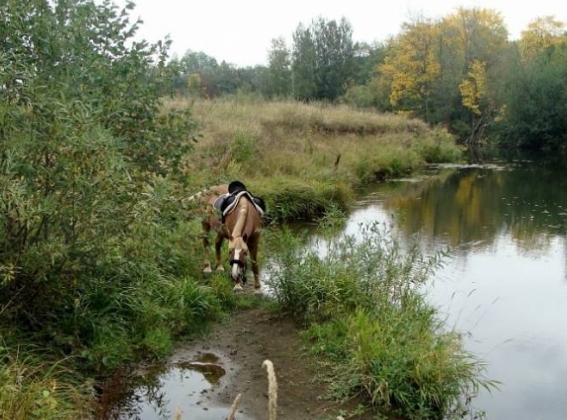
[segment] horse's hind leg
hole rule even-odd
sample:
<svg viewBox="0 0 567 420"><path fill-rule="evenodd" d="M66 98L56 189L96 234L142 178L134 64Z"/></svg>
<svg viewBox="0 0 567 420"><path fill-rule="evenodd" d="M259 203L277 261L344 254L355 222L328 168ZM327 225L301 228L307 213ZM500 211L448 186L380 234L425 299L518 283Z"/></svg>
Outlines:
<svg viewBox="0 0 567 420"><path fill-rule="evenodd" d="M202 241L204 249L205 257L203 273L211 273L212 271L210 261L210 248L209 235L211 228L210 224L206 221L202 221L203 232Z"/></svg>
<svg viewBox="0 0 567 420"><path fill-rule="evenodd" d="M215 260L216 270L219 271L224 271L224 268L221 261L221 251L224 238L221 232L216 236L215 241Z"/></svg>

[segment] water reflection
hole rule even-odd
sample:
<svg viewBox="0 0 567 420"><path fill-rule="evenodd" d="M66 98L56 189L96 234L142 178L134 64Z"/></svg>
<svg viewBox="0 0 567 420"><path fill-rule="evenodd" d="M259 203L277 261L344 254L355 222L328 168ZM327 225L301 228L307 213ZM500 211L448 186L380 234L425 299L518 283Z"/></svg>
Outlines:
<svg viewBox="0 0 567 420"><path fill-rule="evenodd" d="M187 361L181 361L171 364L157 364L147 368L134 378L129 380L127 387L129 391L127 395L117 395L114 390L108 390L120 398L116 401L112 401L104 414L99 416L100 419L137 420L169 420L175 418L197 420L213 420L226 418L231 408L218 403L215 393L221 380L227 372L218 356L212 353L203 353L194 359ZM245 420L249 418L239 412L239 418Z"/></svg>
<svg viewBox="0 0 567 420"><path fill-rule="evenodd" d="M510 165L493 165L489 167L440 168L439 177L430 177L421 182L394 182L382 186L354 210L345 230L354 234L360 224L378 220L384 223L394 223L396 235L403 241L412 242L418 237L427 254L448 246L452 249L452 257L436 275L428 295L450 326L468 333L465 346L488 363L487 378L503 381L501 389L492 395L482 393L475 403L476 407L486 411L488 419L521 420L544 419L553 420L565 419L567 415L567 334L564 325L567 297L566 270L567 260L567 172L563 166L555 166L545 162L523 162Z"/></svg>
<svg viewBox="0 0 567 420"><path fill-rule="evenodd" d="M398 213L401 230L407 234L420 233L434 247L442 236L443 242L453 247L474 246L489 247L502 235L510 236L524 252L534 251L538 253L549 248L550 238L559 235L564 236L567 230L567 174L565 169L552 171L545 166L524 163L520 164L483 167L469 167L444 171L442 176L416 184L402 183L403 188L389 188L396 193L384 201L384 210Z"/></svg>

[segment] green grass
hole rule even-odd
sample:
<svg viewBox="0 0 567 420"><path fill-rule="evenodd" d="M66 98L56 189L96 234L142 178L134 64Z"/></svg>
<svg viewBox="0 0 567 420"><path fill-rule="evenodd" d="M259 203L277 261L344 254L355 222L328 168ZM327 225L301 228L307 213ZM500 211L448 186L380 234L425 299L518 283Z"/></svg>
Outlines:
<svg viewBox="0 0 567 420"><path fill-rule="evenodd" d="M483 377L483 363L464 350L460 335L443 324L434 307L426 303L421 291L435 269L442 264L444 254L440 253L432 258L424 258L415 246L405 250L377 224L364 227L360 238L344 236L330 240L318 250L304 250L296 235L289 232L271 238L269 245L277 257L268 283L283 309L303 321L306 328L304 335L314 353L328 362L334 372L329 395L334 398L348 398L361 394L377 413L400 416L407 419L428 419L459 418L466 411L467 398L476 394L481 386L490 390L497 384Z"/></svg>
<svg viewBox="0 0 567 420"><path fill-rule="evenodd" d="M0 346L0 418L13 420L36 419L55 419L68 420L91 417L93 413L92 396L94 392L92 380L82 382L78 380L70 359L55 360L36 350L10 349Z"/></svg>
<svg viewBox="0 0 567 420"><path fill-rule="evenodd" d="M461 152L452 136L440 128L431 129L421 121L396 115L355 110L347 107L293 102L275 102L245 101L234 99L202 100L194 103L194 114L199 123L202 136L193 153L184 160L186 178L191 180L196 190L206 186L234 179L241 179L257 194L262 193L274 213L269 215L276 220L291 220L318 217L324 214L331 202L343 211L358 189L378 180L408 174L432 162L454 162L461 159ZM169 100L165 104L166 109L186 107L190 105L186 100Z"/></svg>

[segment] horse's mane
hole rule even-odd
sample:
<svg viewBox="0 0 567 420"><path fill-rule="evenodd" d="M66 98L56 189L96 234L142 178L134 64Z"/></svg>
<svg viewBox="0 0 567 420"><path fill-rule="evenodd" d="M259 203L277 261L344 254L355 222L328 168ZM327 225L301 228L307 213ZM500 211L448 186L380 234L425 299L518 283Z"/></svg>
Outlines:
<svg viewBox="0 0 567 420"><path fill-rule="evenodd" d="M231 234L235 239L242 238L248 215L248 203L246 200L242 200L238 205L235 211L236 211L235 218L236 216L236 222L234 227L232 230Z"/></svg>
<svg viewBox="0 0 567 420"><path fill-rule="evenodd" d="M246 242L242 236L238 236L234 237L233 235L232 244L235 249L241 249L246 250L249 248L248 247Z"/></svg>

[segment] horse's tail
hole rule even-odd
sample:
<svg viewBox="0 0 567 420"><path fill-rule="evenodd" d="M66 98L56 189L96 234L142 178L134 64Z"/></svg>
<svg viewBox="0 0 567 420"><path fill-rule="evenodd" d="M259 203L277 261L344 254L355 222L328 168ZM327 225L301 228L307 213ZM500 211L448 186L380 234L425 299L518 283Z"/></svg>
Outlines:
<svg viewBox="0 0 567 420"><path fill-rule="evenodd" d="M198 192L191 196L182 199L182 201L187 202L202 202L207 201L208 198L212 196L218 196L226 192L226 185L220 185L216 186L212 186Z"/></svg>
<svg viewBox="0 0 567 420"><path fill-rule="evenodd" d="M208 194L209 190L203 190L193 195L182 199L182 201L190 202L199 201L200 201Z"/></svg>

